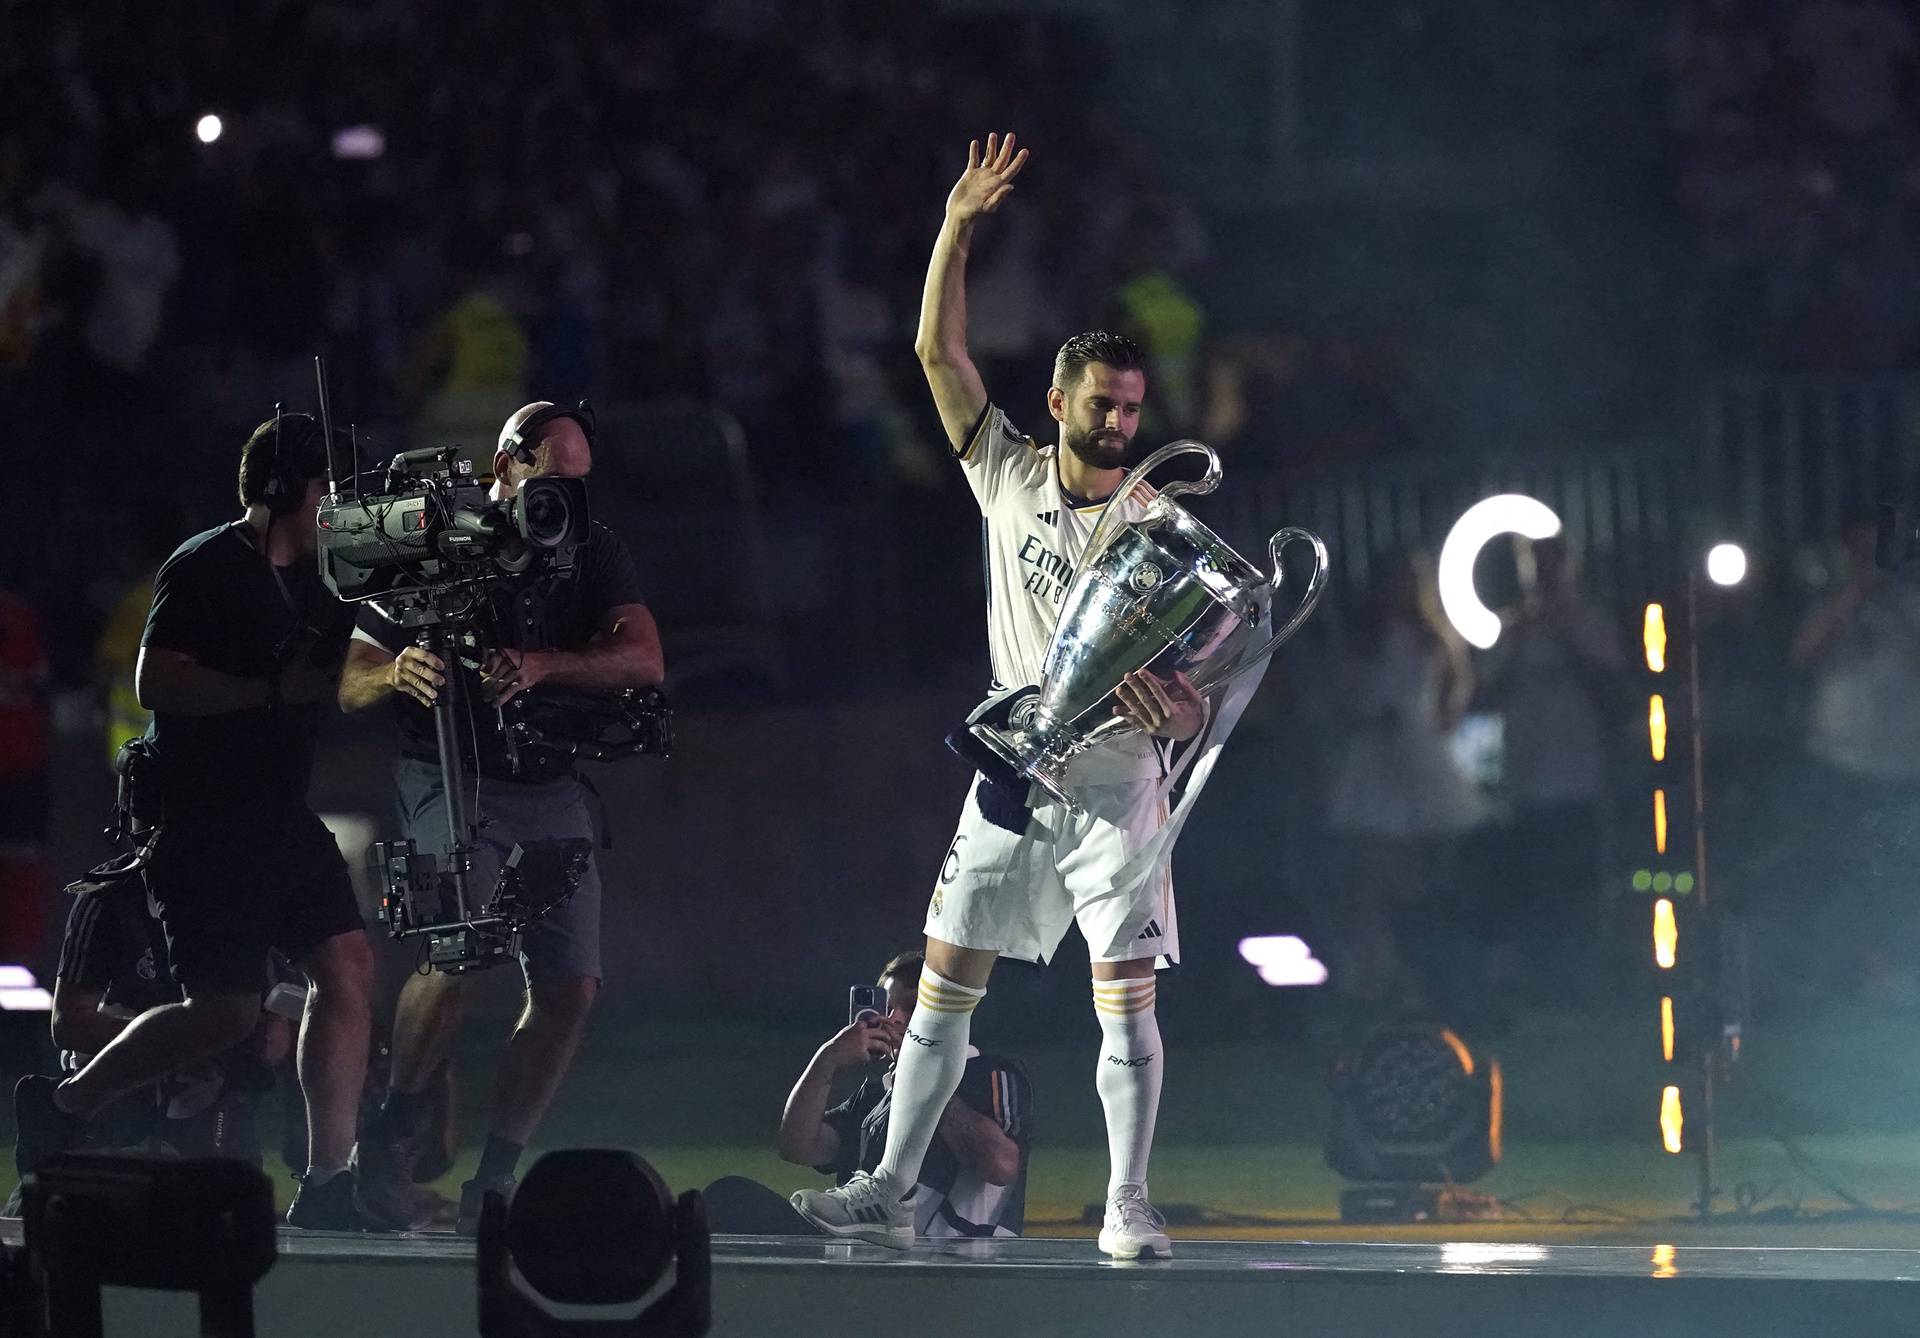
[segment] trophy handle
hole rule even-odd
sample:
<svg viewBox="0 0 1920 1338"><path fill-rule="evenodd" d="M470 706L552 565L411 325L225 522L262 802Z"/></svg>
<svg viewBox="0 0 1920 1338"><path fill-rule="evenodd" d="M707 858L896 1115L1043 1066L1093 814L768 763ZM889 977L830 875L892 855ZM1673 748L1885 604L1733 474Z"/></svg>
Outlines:
<svg viewBox="0 0 1920 1338"><path fill-rule="evenodd" d="M1193 439L1181 439L1158 448L1127 473L1122 482L1106 502L1082 556L1083 565L1102 552L1114 529L1123 522L1124 504L1150 473L1168 460L1187 454L1199 454L1206 457L1207 467L1203 477L1194 481L1175 480L1159 490L1158 497L1167 498L1188 494L1203 495L1213 492L1222 477L1220 461L1213 448Z"/></svg>
<svg viewBox="0 0 1920 1338"><path fill-rule="evenodd" d="M1270 653L1296 633L1315 609L1327 583L1330 560L1326 545L1318 536L1303 528L1286 527L1274 532L1269 541L1269 552L1273 567L1268 588L1277 596L1285 579L1281 553L1290 542L1310 543L1315 556L1314 568L1302 600L1288 619L1259 648L1240 657L1233 667L1218 678L1195 686L1202 692L1209 692L1228 683L1264 660Z"/></svg>

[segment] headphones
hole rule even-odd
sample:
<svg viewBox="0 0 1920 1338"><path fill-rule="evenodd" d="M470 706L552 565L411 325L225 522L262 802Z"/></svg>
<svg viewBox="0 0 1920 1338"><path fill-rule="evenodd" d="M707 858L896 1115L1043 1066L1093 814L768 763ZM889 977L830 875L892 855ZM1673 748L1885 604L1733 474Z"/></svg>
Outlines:
<svg viewBox="0 0 1920 1338"><path fill-rule="evenodd" d="M318 429L312 417L306 414L283 414L280 405L276 404L274 423L274 450L271 470L261 492L261 500L274 517L289 515L299 508L306 495L307 478L302 469L301 453L289 450L284 433L284 426L288 420L299 420L305 423L310 434Z"/></svg>
<svg viewBox="0 0 1920 1338"><path fill-rule="evenodd" d="M559 418L571 418L580 425L591 449L595 436L595 414L589 402L583 399L573 408L546 402L527 407L533 410L517 422L510 418L498 440L497 449L506 451L514 459L524 465L533 465L538 444L540 428Z"/></svg>

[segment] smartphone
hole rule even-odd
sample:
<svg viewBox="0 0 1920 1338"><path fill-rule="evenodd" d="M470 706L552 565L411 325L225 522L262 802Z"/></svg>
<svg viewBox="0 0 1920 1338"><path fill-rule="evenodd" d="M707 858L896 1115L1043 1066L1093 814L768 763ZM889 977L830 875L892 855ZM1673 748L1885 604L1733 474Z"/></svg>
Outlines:
<svg viewBox="0 0 1920 1338"><path fill-rule="evenodd" d="M849 1021L854 1024L866 1017L885 1017L889 1011L886 989L876 985L857 985L850 988L849 997Z"/></svg>

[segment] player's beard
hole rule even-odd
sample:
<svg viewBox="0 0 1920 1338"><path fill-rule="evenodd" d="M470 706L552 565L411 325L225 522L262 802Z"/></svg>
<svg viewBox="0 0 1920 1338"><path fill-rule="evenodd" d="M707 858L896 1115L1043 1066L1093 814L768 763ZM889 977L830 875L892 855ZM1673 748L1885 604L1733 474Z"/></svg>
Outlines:
<svg viewBox="0 0 1920 1338"><path fill-rule="evenodd" d="M1131 445L1119 432L1104 428L1082 432L1068 432L1066 440L1067 448L1086 465L1099 470L1121 469L1129 463Z"/></svg>

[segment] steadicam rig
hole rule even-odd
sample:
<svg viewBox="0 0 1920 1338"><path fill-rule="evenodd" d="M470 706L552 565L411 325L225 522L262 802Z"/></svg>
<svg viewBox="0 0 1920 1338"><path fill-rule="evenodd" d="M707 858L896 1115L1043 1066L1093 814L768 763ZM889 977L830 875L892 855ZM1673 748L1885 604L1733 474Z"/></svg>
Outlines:
<svg viewBox="0 0 1920 1338"><path fill-rule="evenodd" d="M517 958L523 931L573 896L592 856L592 842L584 838L560 838L516 844L505 860L499 877L486 903L470 913L460 893L470 862L469 851L456 847L443 870L435 856L418 851L413 840L376 843L374 849L384 884L379 916L394 937L420 936L425 942L422 966L456 975Z"/></svg>

